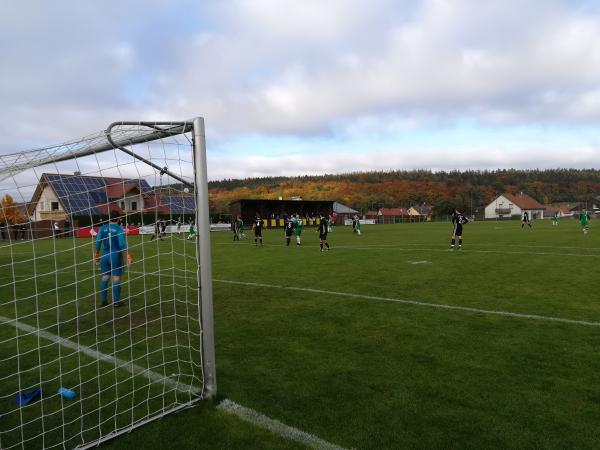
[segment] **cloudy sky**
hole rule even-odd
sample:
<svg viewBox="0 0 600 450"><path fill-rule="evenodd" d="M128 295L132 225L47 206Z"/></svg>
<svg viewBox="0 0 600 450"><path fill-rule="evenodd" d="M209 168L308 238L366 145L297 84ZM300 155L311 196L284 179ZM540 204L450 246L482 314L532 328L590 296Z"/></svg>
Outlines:
<svg viewBox="0 0 600 450"><path fill-rule="evenodd" d="M0 19L0 154L66 141L104 129L108 123L118 120L181 120L200 115L206 119L210 179L348 172L375 169L466 169L575 167L600 168L600 1L550 0L279 0L132 1L106 0L100 2L24 0L4 2Z"/></svg>

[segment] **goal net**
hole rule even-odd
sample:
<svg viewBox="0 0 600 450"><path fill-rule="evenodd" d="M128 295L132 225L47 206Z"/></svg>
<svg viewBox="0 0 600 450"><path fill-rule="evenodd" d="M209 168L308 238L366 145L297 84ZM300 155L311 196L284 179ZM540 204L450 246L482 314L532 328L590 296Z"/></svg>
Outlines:
<svg viewBox="0 0 600 450"><path fill-rule="evenodd" d="M197 118L188 122L123 122L111 124L105 131L60 145L0 156L0 449L25 448L88 448L216 394L212 321L212 296L206 167L203 119Z"/></svg>

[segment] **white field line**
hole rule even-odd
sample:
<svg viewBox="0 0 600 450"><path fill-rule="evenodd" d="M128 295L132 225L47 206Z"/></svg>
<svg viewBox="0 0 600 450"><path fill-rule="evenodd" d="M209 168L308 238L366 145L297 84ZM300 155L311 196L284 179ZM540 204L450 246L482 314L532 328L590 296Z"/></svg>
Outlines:
<svg viewBox="0 0 600 450"><path fill-rule="evenodd" d="M19 321L2 316L0 316L0 322L16 328L20 330L42 338L58 344L62 346L79 352L97 360L113 364L118 368L129 372L137 376L141 376L146 378L153 383L164 384L181 391L197 394L202 394L202 388L193 386L179 382L149 369L125 360L99 352L88 346L82 345L68 339L62 338L54 334Z"/></svg>
<svg viewBox="0 0 600 450"><path fill-rule="evenodd" d="M480 250L469 248L466 243L462 251L464 253L488 253L495 254L518 255L526 255L530 256L534 255L564 257L569 256L573 257L594 258L600 258L600 254L570 253L542 252L520 251L483 250ZM332 246L332 249L349 250L383 250L406 251L422 251L448 253L450 250L447 248L417 247L416 245L412 247L377 246L358 247L356 246Z"/></svg>
<svg viewBox="0 0 600 450"><path fill-rule="evenodd" d="M533 320L564 323L574 325L578 325L596 327L600 327L600 322L580 320L549 316L545 316L533 314L519 313L497 310L490 310L478 308L455 305L439 304L425 302L414 300L401 299L343 292L318 289L268 284L264 283L246 282L213 278L214 282L237 285L266 288L271 288L338 296L371 300L389 302L456 311L461 311L488 315L492 315ZM154 271L146 274L156 275L160 272ZM167 276L182 278L182 276L167 274ZM144 272L131 272L142 275Z"/></svg>
<svg viewBox="0 0 600 450"><path fill-rule="evenodd" d="M304 432L263 415L257 411L244 407L226 399L219 404L217 408L237 416L244 421L249 422L255 425L268 430L287 439L302 443L311 448L322 450L343 450L343 448L323 440L311 434Z"/></svg>
<svg viewBox="0 0 600 450"><path fill-rule="evenodd" d="M99 352L91 348L63 338L46 331L7 317L0 316L0 323L15 327L22 331L33 334L62 346L82 353L98 360L113 364L118 368L146 378L153 383L164 384L184 392L191 392L199 395L203 392L201 388L176 381L151 370L125 360ZM243 420L270 431L278 436L301 443L317 450L344 450L343 448L330 443L310 434L284 424L249 408L244 407L230 400L226 399L216 406L222 410L234 415Z"/></svg>
<svg viewBox="0 0 600 450"><path fill-rule="evenodd" d="M428 247L417 247L424 244L403 244L411 247L405 247L389 245L367 246L342 245L338 246L333 243L330 248L333 250L359 250L363 251L372 250L378 251L385 250L405 251L409 252L426 251L448 253L449 247L440 248ZM467 242L461 251L464 253L488 253L514 255L533 255L563 257L577 257L600 258L600 254L573 253L518 251L492 250L479 250L471 248ZM284 247L283 245L265 243L263 247L276 248ZM239 245L233 242L231 243L217 243L217 245ZM313 247L318 250L317 242ZM576 247L564 247L571 249L576 249ZM304 245L305 249L309 245ZM474 247L479 244L473 244ZM561 248L559 247L551 247L554 248Z"/></svg>
<svg viewBox="0 0 600 450"><path fill-rule="evenodd" d="M576 250L591 251L595 251L600 250L600 247L589 247L567 246L541 245L523 245L516 243L492 243L472 242L468 242L469 246L482 247L489 247L491 246L498 247L498 246L505 247L530 248L535 249L539 248L541 249L545 248L560 249ZM402 245L417 246L427 246L431 244L428 242L417 242L415 243L405 243Z"/></svg>
<svg viewBox="0 0 600 450"><path fill-rule="evenodd" d="M432 308L481 314L532 320L563 323L573 325L600 327L600 322L596 322L556 317L512 312L496 310L489 310L470 307L431 303L418 301L367 295L308 288L266 284L262 283L245 282L219 279L214 279L213 281L227 284L240 285L273 289L271 288L303 292L322 294L329 296L334 295L338 296L397 303Z"/></svg>

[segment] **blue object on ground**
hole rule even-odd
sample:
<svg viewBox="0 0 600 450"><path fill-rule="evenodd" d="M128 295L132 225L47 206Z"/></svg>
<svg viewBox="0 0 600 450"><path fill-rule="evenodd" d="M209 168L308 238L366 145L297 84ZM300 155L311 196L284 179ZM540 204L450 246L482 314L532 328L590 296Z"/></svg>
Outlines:
<svg viewBox="0 0 600 450"><path fill-rule="evenodd" d="M17 406L24 406L34 401L42 396L42 389L40 387L29 390L30 391L25 391L17 395L15 402Z"/></svg>
<svg viewBox="0 0 600 450"><path fill-rule="evenodd" d="M64 398L71 400L75 399L77 397L77 393L75 391L62 387L58 390L58 395L62 396Z"/></svg>

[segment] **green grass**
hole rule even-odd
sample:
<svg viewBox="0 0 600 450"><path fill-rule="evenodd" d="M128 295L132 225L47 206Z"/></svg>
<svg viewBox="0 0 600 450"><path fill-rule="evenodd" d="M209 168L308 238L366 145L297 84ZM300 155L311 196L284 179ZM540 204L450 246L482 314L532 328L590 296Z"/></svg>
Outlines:
<svg viewBox="0 0 600 450"><path fill-rule="evenodd" d="M396 299L600 323L600 308L597 299L600 252L600 233L583 236L576 222L564 220L555 228L548 222L534 222L534 229L521 229L518 222L474 222L465 226L464 251L449 252L450 224L440 223L364 226L360 238L340 226L330 236L331 252L319 252L317 233L305 228L302 247L285 247L282 230L265 231L265 247L254 247L252 239L233 243L230 233L212 233L218 398L227 398L340 446L350 448L475 448L598 448L597 420L600 415L600 327L431 307L383 300ZM94 308L96 275L89 263L90 242L57 241L58 250L65 249L56 265L52 241L36 243L37 264L31 263L32 244L16 245L17 296L27 299L36 289L27 274L37 271L37 292L52 289L56 282L55 268L60 268L60 290L21 301L5 302L13 293L1 294L0 315L43 327L101 351L196 385L200 383L197 367L198 327L194 305L194 243L176 240L170 255L170 242L143 243L137 238L129 240L135 260L129 275L130 307L118 310ZM19 337L21 383L39 384L39 362L50 390L58 389L57 383L80 385L85 400L71 403L66 418L76 420L66 431L80 430L79 410L92 411L83 418L89 436L161 410L165 404L183 404L191 397L133 375L46 341L44 351L38 353L36 336ZM108 445L117 448L139 445L154 449L169 444L186 448L302 448L206 405L166 417ZM21 419L10 402L18 380L10 378L0 386L0 447L20 440L20 430L10 431ZM42 423L34 420L42 405L50 417L45 429L60 425L60 399L53 395L22 410L31 421L26 432L39 435ZM14 328L0 323L0 377L16 370ZM7 247L0 248L0 284L9 280ZM174 265L178 269L162 271L160 277L140 275ZM63 304L61 298L73 298L76 285L80 301ZM46 442L60 442L61 435L45 434ZM82 263L76 272L68 267L74 257ZM57 380L58 364L60 360L65 377ZM44 312L27 317L38 308Z"/></svg>

